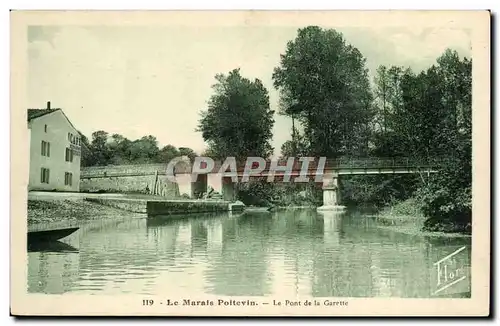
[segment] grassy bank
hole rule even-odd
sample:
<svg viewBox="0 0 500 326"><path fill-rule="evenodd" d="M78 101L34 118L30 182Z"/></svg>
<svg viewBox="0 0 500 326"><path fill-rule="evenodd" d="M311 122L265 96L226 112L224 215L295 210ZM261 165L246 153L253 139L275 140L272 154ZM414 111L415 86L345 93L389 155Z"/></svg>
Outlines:
<svg viewBox="0 0 500 326"><path fill-rule="evenodd" d="M443 225L440 231L434 231L426 230L425 225L426 217L422 214L421 205L414 197L387 207L383 209L376 215L376 219L379 223L379 228L389 229L398 232L414 235L429 236L452 237L470 237L470 234L456 231L456 226L452 224Z"/></svg>
<svg viewBox="0 0 500 326"><path fill-rule="evenodd" d="M125 217L128 215L134 215L133 213L129 213L119 209L109 207L83 200L70 200L57 199L53 200L28 200L28 225L34 225L44 223L48 223L68 221L87 221L120 217Z"/></svg>

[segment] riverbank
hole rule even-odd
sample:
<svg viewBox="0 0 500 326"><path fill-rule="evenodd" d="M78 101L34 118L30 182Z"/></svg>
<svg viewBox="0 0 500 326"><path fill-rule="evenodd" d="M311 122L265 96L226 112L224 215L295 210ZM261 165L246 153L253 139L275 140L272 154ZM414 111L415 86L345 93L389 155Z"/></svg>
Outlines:
<svg viewBox="0 0 500 326"><path fill-rule="evenodd" d="M385 208L378 213L374 217L378 223L377 227L405 234L432 237L466 238L471 237L471 233L460 232L456 232L456 226L449 224L443 225L442 231L430 231L425 229L425 222L427 219L421 212L419 203L414 199L412 198L407 200Z"/></svg>
<svg viewBox="0 0 500 326"><path fill-rule="evenodd" d="M232 202L221 200L170 199L156 196L110 195L84 195L75 193L62 195L58 194L40 194L29 194L28 201L28 226L51 223L68 222L78 222L107 219L113 217L141 217L163 215L172 215L202 213L235 212L243 211L245 207L242 202Z"/></svg>
<svg viewBox="0 0 500 326"><path fill-rule="evenodd" d="M60 222L69 222L99 220L120 217L136 217L139 215L116 208L106 206L96 203L83 200L73 200L63 199L43 200L29 199L27 207L28 222L28 226L34 226L32 225Z"/></svg>

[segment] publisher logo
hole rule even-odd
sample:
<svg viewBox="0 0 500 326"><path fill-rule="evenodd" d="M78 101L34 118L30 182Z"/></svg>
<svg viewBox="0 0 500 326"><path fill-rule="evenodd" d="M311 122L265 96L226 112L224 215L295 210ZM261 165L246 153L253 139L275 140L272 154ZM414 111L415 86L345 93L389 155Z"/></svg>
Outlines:
<svg viewBox="0 0 500 326"><path fill-rule="evenodd" d="M436 296L442 296L454 294L465 293L470 291L470 265L466 263L469 261L467 251L467 247L463 246L433 264L434 269L432 275L433 292L432 294Z"/></svg>

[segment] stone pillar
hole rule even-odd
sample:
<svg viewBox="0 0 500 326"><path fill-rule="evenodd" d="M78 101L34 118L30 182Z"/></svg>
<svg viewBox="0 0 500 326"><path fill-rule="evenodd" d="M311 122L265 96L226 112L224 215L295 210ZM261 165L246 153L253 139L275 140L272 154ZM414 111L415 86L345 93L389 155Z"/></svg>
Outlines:
<svg viewBox="0 0 500 326"><path fill-rule="evenodd" d="M222 196L224 200L229 201L235 201L235 195L236 197L235 190L235 186L233 182L232 181L231 177L222 177L222 183L221 181L222 187Z"/></svg>
<svg viewBox="0 0 500 326"><path fill-rule="evenodd" d="M323 206L319 207L318 206L318 210L344 210L345 206L340 205L340 191L339 186L340 186L338 178L339 177L337 172L329 172L324 174L323 181Z"/></svg>

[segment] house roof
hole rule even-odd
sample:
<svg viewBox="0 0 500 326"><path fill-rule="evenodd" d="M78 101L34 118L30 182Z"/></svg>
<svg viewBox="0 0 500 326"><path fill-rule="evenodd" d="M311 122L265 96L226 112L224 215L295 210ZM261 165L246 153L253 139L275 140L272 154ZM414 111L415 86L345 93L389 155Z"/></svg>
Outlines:
<svg viewBox="0 0 500 326"><path fill-rule="evenodd" d="M71 126L72 127L77 131L80 136L84 135L79 131L74 126L64 113L61 108L56 108L54 109L28 109L27 118L28 122L46 115L57 111L61 111L61 112ZM82 143L81 147L88 151L90 151L90 150L86 145Z"/></svg>
<svg viewBox="0 0 500 326"><path fill-rule="evenodd" d="M28 121L28 122L46 115L53 113L57 111L60 111L64 117L74 130L78 132L78 131L64 113L62 109L58 108L54 108L56 109L28 109L28 115L27 113Z"/></svg>
<svg viewBox="0 0 500 326"><path fill-rule="evenodd" d="M27 118L28 122L32 120L43 116L54 112L61 109L28 109Z"/></svg>

